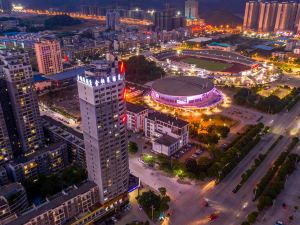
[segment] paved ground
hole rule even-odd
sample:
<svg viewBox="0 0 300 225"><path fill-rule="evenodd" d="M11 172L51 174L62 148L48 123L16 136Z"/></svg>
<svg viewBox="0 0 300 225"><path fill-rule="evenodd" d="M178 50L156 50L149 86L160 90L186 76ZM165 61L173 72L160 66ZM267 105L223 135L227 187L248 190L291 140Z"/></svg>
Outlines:
<svg viewBox="0 0 300 225"><path fill-rule="evenodd" d="M168 223L174 225L199 225L208 223L208 217L211 213L215 212L219 213L219 218L211 224L220 225L238 225L245 220L246 216L255 209L256 205L252 201L253 196L252 192L257 182L266 172L274 161L285 148L291 140L291 134L298 134L300 121L296 118L300 110L300 104L299 102L290 113L280 113L265 120L266 124L272 128L271 133L267 135L229 175L219 184L215 187L213 182L185 184L178 183L176 179L168 177L157 171L145 167L138 161L137 157L130 157L130 169L133 174L140 177L142 181L154 189L162 186L166 187L172 200L171 209L175 210ZM257 157L259 153L266 151L275 141L280 134L286 135L273 150L263 163L258 168L236 195L231 192L239 182L241 174L252 165L253 161ZM204 199L208 199L210 203L210 207L204 207L203 204ZM139 213L135 214L138 220Z"/></svg>

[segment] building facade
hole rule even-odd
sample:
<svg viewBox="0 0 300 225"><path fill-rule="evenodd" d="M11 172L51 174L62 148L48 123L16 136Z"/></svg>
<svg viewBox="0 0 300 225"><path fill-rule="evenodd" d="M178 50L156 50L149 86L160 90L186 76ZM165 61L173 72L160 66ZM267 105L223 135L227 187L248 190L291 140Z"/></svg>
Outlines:
<svg viewBox="0 0 300 225"><path fill-rule="evenodd" d="M274 29L275 24L276 20L278 6L278 2L274 1L270 2L261 2L260 4L260 8L258 26L258 31L261 32L272 32Z"/></svg>
<svg viewBox="0 0 300 225"><path fill-rule="evenodd" d="M124 66L122 62L119 70L119 62L107 56L107 60L99 61L95 62L93 66L85 71L85 76L78 76L78 88L83 132L86 155L86 161L89 180L95 182L99 188L100 201L102 204L112 200L121 195L127 193L129 172L127 142L126 122L127 118L126 114L125 91Z"/></svg>
<svg viewBox="0 0 300 225"><path fill-rule="evenodd" d="M62 55L61 51L60 42L56 40L42 40L39 42L35 43L35 50L39 71L40 73L46 75L58 73L63 71L62 59Z"/></svg>
<svg viewBox="0 0 300 225"><path fill-rule="evenodd" d="M120 28L120 16L119 12L115 11L110 11L112 12L107 12L106 17L106 28L114 31L118 31Z"/></svg>
<svg viewBox="0 0 300 225"><path fill-rule="evenodd" d="M7 129L1 104L0 102L0 165L2 165L3 164L11 159L12 159L12 149L11 147Z"/></svg>
<svg viewBox="0 0 300 225"><path fill-rule="evenodd" d="M44 142L44 137L40 119L37 96L34 89L32 68L31 67L28 54L19 52L8 52L0 51L0 59L3 64L3 72L6 82L11 105L15 120L18 134L20 141L22 147L23 153L27 154L35 152L39 147L43 146Z"/></svg>
<svg viewBox="0 0 300 225"><path fill-rule="evenodd" d="M127 129L132 131L135 132L144 132L145 117L149 116L148 115L149 109L143 106L142 106L127 102Z"/></svg>

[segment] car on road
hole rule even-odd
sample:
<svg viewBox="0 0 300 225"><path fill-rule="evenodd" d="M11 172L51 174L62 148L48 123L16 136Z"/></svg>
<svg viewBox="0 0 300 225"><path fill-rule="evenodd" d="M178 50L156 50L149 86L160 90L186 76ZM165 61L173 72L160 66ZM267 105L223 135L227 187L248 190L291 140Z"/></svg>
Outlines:
<svg viewBox="0 0 300 225"><path fill-rule="evenodd" d="M138 206L140 211L142 211L142 207L140 205Z"/></svg>
<svg viewBox="0 0 300 225"><path fill-rule="evenodd" d="M117 223L118 220L113 216L112 218L111 216L111 220L115 223Z"/></svg>
<svg viewBox="0 0 300 225"><path fill-rule="evenodd" d="M276 221L275 225L283 225L285 224L281 221L280 220Z"/></svg>

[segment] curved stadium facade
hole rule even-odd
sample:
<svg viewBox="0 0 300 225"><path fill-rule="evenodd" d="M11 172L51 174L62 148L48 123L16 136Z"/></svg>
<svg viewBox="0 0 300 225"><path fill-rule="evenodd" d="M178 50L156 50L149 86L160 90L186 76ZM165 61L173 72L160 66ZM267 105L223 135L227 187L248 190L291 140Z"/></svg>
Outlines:
<svg viewBox="0 0 300 225"><path fill-rule="evenodd" d="M182 108L191 108L198 109L214 107L215 106L223 101L223 96L221 92L219 92L211 81L211 80L198 77L188 76L181 76L179 77L168 77L163 79L157 80L153 83L151 91L151 98L155 101L161 104L173 107Z"/></svg>

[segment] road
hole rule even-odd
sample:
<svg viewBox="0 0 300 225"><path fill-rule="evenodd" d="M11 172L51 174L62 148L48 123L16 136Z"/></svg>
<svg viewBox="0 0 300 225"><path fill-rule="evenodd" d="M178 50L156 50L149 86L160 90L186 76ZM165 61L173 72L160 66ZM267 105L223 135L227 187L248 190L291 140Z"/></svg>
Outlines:
<svg viewBox="0 0 300 225"><path fill-rule="evenodd" d="M218 225L240 225L246 218L249 213L256 209L256 205L252 200L253 196L252 192L256 184L265 174L273 162L285 148L290 141L293 135L298 135L299 131L299 125L300 121L298 117L300 110L300 103L299 103L288 113L283 112L271 117L269 121L265 121L266 125L271 127L271 132L267 135L258 144L221 183L214 187L214 182L206 183L179 184L175 178L167 177L162 173L143 167L141 163L134 157L130 159L130 169L133 174L140 177L143 182L155 189L161 186L166 187L172 200L171 208L175 212L168 223L174 225L194 225L209 224L208 217L212 212L219 212L219 218L211 223ZM236 195L231 192L240 181L240 176L251 166L255 158L261 153L266 151L276 140L282 134L284 137L252 175ZM210 203L210 207L204 207L203 204L204 199L208 199Z"/></svg>

